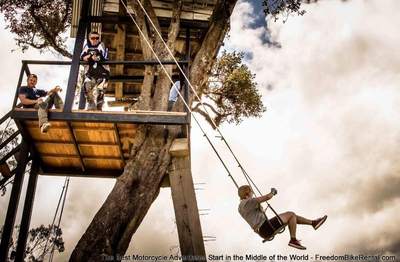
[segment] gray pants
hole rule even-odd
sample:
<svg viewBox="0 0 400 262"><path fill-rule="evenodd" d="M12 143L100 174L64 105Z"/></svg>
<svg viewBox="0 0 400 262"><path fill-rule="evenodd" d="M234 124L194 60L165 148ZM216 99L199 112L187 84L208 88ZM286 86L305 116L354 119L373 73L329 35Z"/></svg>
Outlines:
<svg viewBox="0 0 400 262"><path fill-rule="evenodd" d="M104 102L104 94L108 83L106 79L102 78L97 79L93 79L86 77L84 83L84 91L88 105L87 109L90 110L100 110L101 112Z"/></svg>
<svg viewBox="0 0 400 262"><path fill-rule="evenodd" d="M40 104L35 104L35 109L38 109L39 129L43 124L48 122L48 109L51 109L54 105L56 109L62 109L64 105L64 104L61 98L58 94L59 93L54 93L49 96Z"/></svg>

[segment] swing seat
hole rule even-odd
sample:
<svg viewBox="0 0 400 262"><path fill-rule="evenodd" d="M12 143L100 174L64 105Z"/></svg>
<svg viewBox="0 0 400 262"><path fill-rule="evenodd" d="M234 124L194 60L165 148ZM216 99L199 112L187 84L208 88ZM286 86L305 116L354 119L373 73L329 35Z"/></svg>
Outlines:
<svg viewBox="0 0 400 262"><path fill-rule="evenodd" d="M262 241L262 243L268 242L273 240L275 236L275 235L283 233L285 230L285 225L280 226L277 230L274 231L273 235L268 238L264 238Z"/></svg>

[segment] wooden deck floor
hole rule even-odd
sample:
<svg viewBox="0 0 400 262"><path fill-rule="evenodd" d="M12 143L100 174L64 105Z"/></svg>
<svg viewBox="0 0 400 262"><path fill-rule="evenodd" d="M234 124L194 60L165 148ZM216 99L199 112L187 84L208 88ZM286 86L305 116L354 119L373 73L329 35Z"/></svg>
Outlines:
<svg viewBox="0 0 400 262"><path fill-rule="evenodd" d="M117 177L122 173L129 155L136 133L138 124L148 123L157 122L161 119L167 124L166 120L172 121L176 124L182 124L186 123L187 114L180 112L151 112L147 111L125 112L93 112L80 110L68 113L57 110L49 110L49 120L52 126L47 133L41 133L38 123L36 109L15 109L11 116L20 123L21 133L25 139L31 143L34 149L38 154L41 161L41 175L51 175L91 177Z"/></svg>
<svg viewBox="0 0 400 262"><path fill-rule="evenodd" d="M125 164L125 160L129 158L129 152L138 127L134 124L82 122L50 121L52 126L47 133L41 133L38 125L38 121L27 120L22 122L23 127L29 135L34 147L39 154L42 164L43 173L48 174L64 174L71 173L101 177L102 175L112 177L122 173Z"/></svg>

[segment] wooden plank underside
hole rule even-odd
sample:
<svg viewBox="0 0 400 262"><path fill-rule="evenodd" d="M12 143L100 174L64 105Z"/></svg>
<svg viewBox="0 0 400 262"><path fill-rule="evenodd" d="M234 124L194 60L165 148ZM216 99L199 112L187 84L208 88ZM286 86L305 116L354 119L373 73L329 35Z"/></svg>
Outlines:
<svg viewBox="0 0 400 262"><path fill-rule="evenodd" d="M124 165L122 161L118 159L112 159L114 160L106 159L100 159L102 160L96 159L88 159L84 158L83 160L84 162L86 167L90 169L109 169L113 170L117 169L122 170L124 167Z"/></svg>
<svg viewBox="0 0 400 262"><path fill-rule="evenodd" d="M37 150L39 154L56 154L73 155L77 156L78 154L75 147L73 143L69 144L58 144L43 142L45 143L34 143Z"/></svg>
<svg viewBox="0 0 400 262"><path fill-rule="evenodd" d="M81 168L81 164L80 161L78 157L72 158L74 157L62 158L55 157L49 156L41 156L42 161L44 165L45 166L57 168L79 169Z"/></svg>
<svg viewBox="0 0 400 262"><path fill-rule="evenodd" d="M123 170L125 158L129 158L129 151L136 135L137 125L126 123L120 123L116 124L110 123L84 122L71 122L71 129L75 137L79 151L79 153L76 148L67 122L63 121L49 121L53 125L46 134L40 133L37 120L28 120L24 122L24 126L33 140L33 143L42 160L44 169L54 169L71 170L76 172L77 168L81 167L79 154L86 168L93 170ZM117 139L120 139L120 145Z"/></svg>

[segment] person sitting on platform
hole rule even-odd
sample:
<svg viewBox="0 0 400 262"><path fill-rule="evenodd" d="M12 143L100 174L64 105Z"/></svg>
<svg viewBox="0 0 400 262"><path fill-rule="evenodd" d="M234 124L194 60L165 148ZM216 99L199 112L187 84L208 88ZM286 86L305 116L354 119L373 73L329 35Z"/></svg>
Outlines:
<svg viewBox="0 0 400 262"><path fill-rule="evenodd" d="M96 32L90 32L88 41L85 44L82 51L81 56L81 60L88 62L88 65L85 66L85 73L84 86L83 84L84 91L88 105L87 110L100 110L101 112L104 102L104 94L107 87L110 74L110 70L108 65L104 65L97 63L109 60L108 59L108 49L106 49L104 44L100 40L100 35Z"/></svg>
<svg viewBox="0 0 400 262"><path fill-rule="evenodd" d="M48 121L48 109L51 109L54 105L56 109L62 109L64 105L62 100L58 93L62 90L59 86L55 86L54 88L49 91L46 91L41 89L37 89L36 86L38 78L36 74L29 74L27 81L27 86L21 86L19 89L19 98L24 108L33 108L38 109L39 128L40 128L42 133L46 133L51 125ZM47 96L47 98L45 99L42 98Z"/></svg>
<svg viewBox="0 0 400 262"><path fill-rule="evenodd" d="M274 217L268 220L267 216L262 209L260 203L267 201L277 194L277 190L273 187L270 193L259 197L254 197L254 194L250 186L246 185L239 187L238 192L241 201L240 202L238 210L241 215L257 234L258 233L263 239L268 240L279 230L287 225L289 226L290 236L291 238L288 244L290 246L299 249L306 249L296 238L296 228L297 224L311 225L316 230L326 221L327 217L326 215L320 218L313 220L307 219L298 215L291 211L283 213L279 215L280 219L278 217Z"/></svg>

